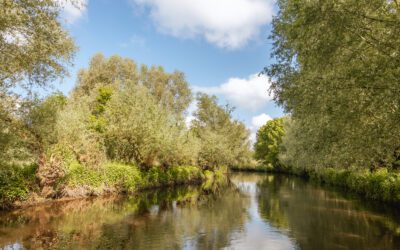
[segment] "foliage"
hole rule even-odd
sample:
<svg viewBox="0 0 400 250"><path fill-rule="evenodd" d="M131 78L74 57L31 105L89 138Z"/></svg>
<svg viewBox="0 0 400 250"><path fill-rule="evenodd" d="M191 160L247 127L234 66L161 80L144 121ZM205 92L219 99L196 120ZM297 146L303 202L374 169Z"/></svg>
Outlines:
<svg viewBox="0 0 400 250"><path fill-rule="evenodd" d="M18 1L6 0L0 2L0 59L1 63L0 72L0 180L0 206L7 205L16 200L26 198L30 183L34 182L35 176L31 166L39 164L40 155L49 144L55 143L57 137L54 131L55 122L58 111L63 105L65 98L57 94L44 100L40 100L34 96L35 87L46 87L51 80L67 75L66 66L70 64L76 48L72 39L60 24L58 20L61 9L61 1L46 0ZM17 91L20 95L23 90L28 91L28 96L16 95Z"/></svg>
<svg viewBox="0 0 400 250"><path fill-rule="evenodd" d="M186 130L183 120L184 113L191 100L191 93L182 73L176 72L171 74L167 73L160 67L153 67L149 68L145 66L138 67L134 61L115 56L106 59L100 53L92 58L89 68L80 71L77 85L69 101L71 105L60 115L60 134L67 134L63 137L67 146L72 148L81 148L76 154L78 159L83 152L96 152L92 156L88 155L87 159L106 159L138 165L145 169L154 165L169 166L176 164L192 164L196 159L196 150L187 150L193 145L193 149L197 148L193 136ZM91 160L89 165L95 165L100 166L103 160L98 162ZM88 134L91 142L86 144Z"/></svg>
<svg viewBox="0 0 400 250"><path fill-rule="evenodd" d="M6 208L11 205L17 200L22 200L27 198L29 192L35 181L35 176L36 166L34 165L26 166L22 167L13 165L7 165L0 163L0 208Z"/></svg>
<svg viewBox="0 0 400 250"><path fill-rule="evenodd" d="M176 125L176 116L164 107L159 105L149 90L143 86L131 85L125 87L123 92L119 91L114 94L110 101L105 115L108 122L108 125L105 134L107 150L109 158L126 162L134 162L145 168L148 168L156 164L167 166L175 163L174 160L178 157L180 152L175 150L185 141L182 133L183 127ZM190 145L181 145L183 147Z"/></svg>
<svg viewBox="0 0 400 250"><path fill-rule="evenodd" d="M202 95L197 98L200 104L195 124L191 129L187 128L184 119L188 106L192 99L191 91L181 72L166 73L161 67L137 66L134 61L116 56L106 58L98 53L92 59L88 68L79 72L77 85L69 98L57 93L43 99L35 98L28 100L9 97L0 110L0 143L5 150L1 153L0 163L9 159L17 165L33 162L38 164L35 176L41 197L52 198L63 196L84 196L116 191L133 192L140 189L202 181L207 178L197 164L216 171L223 165L229 166L240 165L249 160L250 156L248 137L249 133L243 123L231 119L232 108L218 106L216 98ZM21 188L9 201L25 197L25 189ZM24 183L15 186L27 187ZM22 149L26 151L25 155L21 153Z"/></svg>
<svg viewBox="0 0 400 250"><path fill-rule="evenodd" d="M291 114L293 123L284 142L294 165L312 167L346 167L355 166L375 168L379 166L396 167L393 163L399 159L400 133L398 81L400 74L399 60L400 24L399 1L372 0L355 1L307 1L279 0L279 14L274 18L272 39L274 43L273 55L277 62L265 69L272 80L271 90L275 95L275 99Z"/></svg>
<svg viewBox="0 0 400 250"><path fill-rule="evenodd" d="M391 172L384 168L372 173L366 170L344 169L339 170L334 168L326 168L314 171L307 171L307 173L311 178L320 182L342 187L346 189L360 194L371 199L393 202L400 202L400 174Z"/></svg>
<svg viewBox="0 0 400 250"><path fill-rule="evenodd" d="M88 192L92 192L94 189L101 193L106 192L108 188L116 188L126 192L134 192L139 190L164 186L188 183L196 181L200 181L206 178L198 167L188 166L174 166L165 171L157 167L153 167L148 170L144 171L134 165L130 165L114 162L110 162L104 165L104 169L90 169L76 162L72 162L67 169L67 174L63 181L67 187L74 188L78 188L83 186L89 188Z"/></svg>
<svg viewBox="0 0 400 250"><path fill-rule="evenodd" d="M23 121L19 119L20 115L20 111L17 106L17 100L16 100L10 96L0 96L0 118L0 163L7 163L7 165L20 164L24 164L32 160L32 153L29 147L29 141L32 137L25 125Z"/></svg>
<svg viewBox="0 0 400 250"><path fill-rule="evenodd" d="M58 21L61 6L60 1L46 0L25 0L19 1L5 0L0 3L1 14L0 15L0 60L2 64L0 68L0 89L9 88L13 87L17 84L26 87L34 85L45 86L49 80L53 80L58 77L66 74L66 64L70 63L73 54L76 49L74 42ZM20 80L25 80L24 85Z"/></svg>
<svg viewBox="0 0 400 250"><path fill-rule="evenodd" d="M186 110L192 99L191 91L182 72L167 73L161 66L156 66L148 67L144 65L138 66L133 60L115 55L107 59L101 54L95 54L91 60L89 68L80 70L78 74L78 82L76 87L72 94L73 97L78 98L82 96L89 96L99 88L103 88L107 85L117 89L127 86L139 85L147 88L151 94L159 104L174 112L175 114L180 115Z"/></svg>
<svg viewBox="0 0 400 250"><path fill-rule="evenodd" d="M28 110L27 114L24 117L25 123L30 131L36 139L36 144L41 148L45 148L51 145L56 143L58 138L56 132L56 128L55 128L58 116L59 111L63 109L67 102L67 98L63 94L59 93L56 93L47 97L43 101L39 100L35 100L34 102L30 102L26 105Z"/></svg>
<svg viewBox="0 0 400 250"><path fill-rule="evenodd" d="M199 165L204 167L213 169L218 166L237 166L244 165L251 159L249 141L249 132L243 123L232 119L231 117L233 109L228 106L222 107L217 104L217 98L214 96L211 97L205 94L199 94L197 97L197 104L198 108L195 114L195 119L192 123L191 128L193 132L199 139L201 143L201 147L199 153Z"/></svg>
<svg viewBox="0 0 400 250"><path fill-rule="evenodd" d="M58 143L52 147L61 150L66 150L71 151L74 159L88 167L93 168L98 168L106 159L105 152L104 139L94 130L90 128L88 120L90 116L89 99L87 98L81 98L80 103L74 102L69 102L65 108L60 112L56 127L58 135ZM48 154L57 153L50 149ZM63 158L65 160L72 160Z"/></svg>
<svg viewBox="0 0 400 250"><path fill-rule="evenodd" d="M284 134L284 129L283 125L284 121L284 118L278 118L268 121L266 124L259 128L257 132L255 146L254 144L255 153L254 157L258 160L262 161L263 164L267 165L271 165L278 168L281 164L278 157L282 141L282 138Z"/></svg>

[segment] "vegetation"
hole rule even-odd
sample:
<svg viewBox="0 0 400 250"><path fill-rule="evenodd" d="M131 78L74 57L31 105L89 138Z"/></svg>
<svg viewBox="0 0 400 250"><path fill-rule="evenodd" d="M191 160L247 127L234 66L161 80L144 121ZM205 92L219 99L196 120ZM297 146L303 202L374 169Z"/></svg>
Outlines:
<svg viewBox="0 0 400 250"><path fill-rule="evenodd" d="M19 1L5 0L0 3L1 10L0 21L0 49L1 47L0 59L2 66L0 69L0 90L4 91L18 85L19 87L46 86L49 81L66 74L66 66L71 62L73 54L76 49L74 42L68 33L63 29L58 20L62 1L44 0L25 0ZM63 0L66 2L75 0Z"/></svg>
<svg viewBox="0 0 400 250"><path fill-rule="evenodd" d="M265 70L272 79L272 89L276 100L291 116L293 123L288 130L286 159L288 164L311 168L339 167L348 168L352 166L363 168L372 168L385 167L392 169L398 168L400 137L399 87L398 82L400 74L399 66L400 18L398 1L375 0L371 1L302 1L282 0L277 2L280 10L273 22L273 30L272 39L274 43L273 56L277 61Z"/></svg>
<svg viewBox="0 0 400 250"><path fill-rule="evenodd" d="M232 119L231 114L233 110L229 105L222 107L218 106L216 97L210 97L204 94L198 94L197 101L198 109L195 114L195 119L192 124L191 131L200 142L200 148L198 154L198 164L204 168L208 168L213 169L219 166L227 166L231 167L247 165L251 158L249 136L249 132L243 123Z"/></svg>
<svg viewBox="0 0 400 250"><path fill-rule="evenodd" d="M302 1L278 0L279 12L273 22L273 32L271 37L274 42L272 55L277 61L264 70L272 79L271 91L275 94L275 99L290 115L277 137L271 136L273 130L271 123L262 127L258 133L256 146L256 158L270 165L259 169L274 171L282 171L309 176L322 182L341 186L364 195L370 198L388 201L399 201L398 171L400 156L400 141L398 79L400 75L398 58L399 48L396 44L400 43L399 29L400 25L399 6L398 1Z"/></svg>
<svg viewBox="0 0 400 250"><path fill-rule="evenodd" d="M26 200L34 191L42 198L54 198L66 196L84 196L109 192L131 192L145 188L199 181L212 178L222 167L243 164L250 159L249 134L243 123L233 120L231 114L233 108L218 106L216 98L201 94L197 97L199 108L192 126L187 128L185 122L188 107L193 100L191 91L183 73L178 71L169 73L159 66L137 65L133 60L116 56L105 58L101 53L92 57L88 68L79 71L76 86L69 97L57 93L41 98L34 92L36 88L50 86L49 82L67 74L66 67L70 63L76 48L72 39L59 23L61 1L6 1L1 3L3 13L0 19L0 33L1 61L3 66L0 70L0 174L0 207L6 207L19 200Z"/></svg>
<svg viewBox="0 0 400 250"><path fill-rule="evenodd" d="M284 118L278 118L269 121L264 125L257 131L256 140L254 147L255 153L255 158L263 163L262 164L270 167L275 166L273 167L278 167L281 165L278 158L282 141L282 138L284 134L284 129L283 125L284 121Z"/></svg>

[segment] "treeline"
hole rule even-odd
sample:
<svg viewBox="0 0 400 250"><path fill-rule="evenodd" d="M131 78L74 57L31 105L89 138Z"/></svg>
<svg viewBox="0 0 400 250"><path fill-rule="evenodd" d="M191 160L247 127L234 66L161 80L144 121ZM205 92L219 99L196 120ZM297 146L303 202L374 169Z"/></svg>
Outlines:
<svg viewBox="0 0 400 250"><path fill-rule="evenodd" d="M271 89L277 101L289 115L284 121L280 120L271 121L257 133L256 155L265 164L291 172L303 172L325 182L343 186L377 199L400 201L400 177L397 173L400 167L400 41L400 3L396 1L375 0L371 1L303 1L281 0L277 2L279 9L278 15L274 18L272 35L274 63L265 69L272 81Z"/></svg>
<svg viewBox="0 0 400 250"><path fill-rule="evenodd" d="M247 130L243 124L232 119L230 108L220 107L217 103L217 99L203 94L197 95L196 100L198 108L194 115L194 119L189 128L185 123L187 108L192 101L192 94L182 72L166 73L162 67L154 67L140 66L130 59L113 56L108 59L99 54L92 58L89 68L81 70L78 75L78 82L70 97L58 114L55 125L57 136L56 143L50 146L50 156L66 160L65 154L71 156L72 160L91 168L99 167L105 161L114 161L130 164L137 164L143 171L155 166L166 168L173 165L195 165L207 169L213 169L219 166L226 166L243 164L248 158L249 147ZM48 97L44 103L53 97Z"/></svg>
<svg viewBox="0 0 400 250"><path fill-rule="evenodd" d="M0 87L0 208L29 197L29 193L35 193L44 198L66 196L98 194L115 190L132 191L142 188L198 180L209 177L211 172L223 166L246 165L250 160L249 132L244 124L231 118L232 108L228 106L219 106L216 97L200 94L194 97L182 72L166 73L162 67L139 65L130 59L117 56L106 58L100 54L94 55L87 68L79 71L76 85L68 97L58 93L41 98L38 89L50 86L50 81L66 75L68 66L76 50L75 44L59 22L60 5L55 1L6 1L1 4L5 14L0 16L0 46L1 50ZM195 100L198 108L189 127L185 124L188 107Z"/></svg>

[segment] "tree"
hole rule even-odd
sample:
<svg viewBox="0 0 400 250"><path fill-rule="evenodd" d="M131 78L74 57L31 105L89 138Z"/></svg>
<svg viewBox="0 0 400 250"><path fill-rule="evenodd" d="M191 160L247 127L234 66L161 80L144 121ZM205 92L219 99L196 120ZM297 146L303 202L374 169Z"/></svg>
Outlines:
<svg viewBox="0 0 400 250"><path fill-rule="evenodd" d="M56 128L55 128L59 112L63 109L67 102L67 98L61 93L56 93L47 97L43 100L35 100L27 104L27 112L24 116L24 121L28 129L32 134L34 138L34 144L36 148L41 148L41 151L51 145L56 143L58 138L56 132Z"/></svg>
<svg viewBox="0 0 400 250"><path fill-rule="evenodd" d="M76 48L72 39L59 23L58 19L61 8L59 1L49 0L23 0L19 1L11 0L5 0L0 3L0 60L2 65L0 68L0 89L3 90L11 88L18 84L24 87L28 87L33 85L40 86L45 86L48 82L66 74L66 64L70 63L74 52Z"/></svg>
<svg viewBox="0 0 400 250"><path fill-rule="evenodd" d="M254 145L255 153L255 158L260 161L267 165L269 164L275 167L279 167L281 164L279 160L280 146L281 148L282 138L285 133L283 123L284 125L284 118L278 118L269 121L264 125L257 130L256 141Z"/></svg>
<svg viewBox="0 0 400 250"><path fill-rule="evenodd" d="M89 68L80 70L78 74L78 83L73 93L73 97L78 97L84 95L89 95L97 91L99 87L111 86L117 89L131 85L142 85L147 88L158 103L173 111L180 116L188 107L193 98L188 84L183 73L177 71L170 73L165 72L163 68L159 66L148 67L144 65L138 66L133 60L115 55L107 59L101 54L96 54L91 60Z"/></svg>
<svg viewBox="0 0 400 250"><path fill-rule="evenodd" d="M192 98L190 89L181 72L167 73L160 67L137 66L133 60L116 56L105 58L102 54L97 54L92 58L89 68L80 70L76 87L72 92L68 107L61 113L59 125L62 143L73 150L76 158L85 165L98 168L102 162L95 159L105 159L139 165L145 169L158 165L166 167L176 164L193 164L197 158L197 145L196 138L186 129L183 118L186 110Z"/></svg>
<svg viewBox="0 0 400 250"><path fill-rule="evenodd" d="M54 118L35 117L34 113L38 111L42 115L52 117L54 113L45 114L39 110L46 107L37 107L41 102L33 98L28 99L16 94L16 89L27 89L31 94L33 87L44 87L58 77L63 77L67 73L66 66L70 63L76 48L72 39L59 23L58 19L61 9L61 2L50 0L5 0L0 2L0 133L0 147L2 151L0 158L1 165L18 163L18 165L37 161L36 135L40 132L40 137L45 140L53 132L42 128L47 126L46 122L54 123Z"/></svg>
<svg viewBox="0 0 400 250"><path fill-rule="evenodd" d="M310 159L301 163L309 167L344 166L342 167L357 166L361 167L394 166L393 162L399 159L398 149L400 148L400 100L398 80L400 76L399 46L400 38L400 10L398 1L375 0L371 1L364 0L338 1L317 0L307 1L281 0L277 2L280 10L273 22L273 32L271 37L274 42L273 56L277 62L265 69L272 80L272 88L276 101L290 113L294 123L291 133L293 142L288 144L298 149L286 149L304 155L303 159Z"/></svg>
<svg viewBox="0 0 400 250"><path fill-rule="evenodd" d="M164 163L162 155L175 143L169 136L175 126L173 117L170 112L158 104L154 97L146 86L128 85L124 90L114 93L108 105L106 113L107 126L105 134L107 151L110 158L129 163L136 163L144 168L148 168L155 165L158 162Z"/></svg>
<svg viewBox="0 0 400 250"><path fill-rule="evenodd" d="M201 142L201 146L199 154L199 164L206 168L213 168L224 165L227 166L241 166L246 164L250 160L249 132L243 123L232 119L231 115L233 110L229 105L222 107L218 105L216 96L209 96L205 94L199 94L197 97L197 105L198 109L195 113L195 119L192 123L191 129Z"/></svg>

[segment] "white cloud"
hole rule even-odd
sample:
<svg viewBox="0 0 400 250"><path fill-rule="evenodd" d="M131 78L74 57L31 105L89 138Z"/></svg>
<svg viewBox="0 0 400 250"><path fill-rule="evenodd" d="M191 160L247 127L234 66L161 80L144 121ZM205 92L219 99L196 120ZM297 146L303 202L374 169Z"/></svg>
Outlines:
<svg viewBox="0 0 400 250"><path fill-rule="evenodd" d="M262 126L266 124L269 121L273 119L268 115L264 113L261 114L257 116L252 117L251 126L257 129L258 129Z"/></svg>
<svg viewBox="0 0 400 250"><path fill-rule="evenodd" d="M258 110L266 105L270 101L272 100L272 96L269 94L268 90L270 82L267 76L255 74L250 76L246 79L242 78L231 78L226 82L219 86L213 87L203 87L195 86L193 91L199 92L203 92L208 94L217 95L222 95L230 102L239 108L243 108L247 110L254 111Z"/></svg>
<svg viewBox="0 0 400 250"><path fill-rule="evenodd" d="M270 120L272 120L272 117L267 114L263 113L262 114L255 116L252 117L251 122L250 129L251 133L250 136L250 140L254 143L256 140L256 134L258 129L265 124Z"/></svg>
<svg viewBox="0 0 400 250"><path fill-rule="evenodd" d="M214 44L220 47L233 49L241 47L245 45L252 39L256 38L259 34L262 27L271 22L273 13L273 6L274 0L175 0L130 0L135 6L141 8L148 7L151 19L154 21L160 31L177 37L190 38L200 36L206 39L210 43Z"/></svg>
<svg viewBox="0 0 400 250"><path fill-rule="evenodd" d="M78 0L70 1L60 0L56 0L60 5L62 9L62 17L65 22L69 24L71 24L75 22L83 16L87 10L88 0Z"/></svg>

